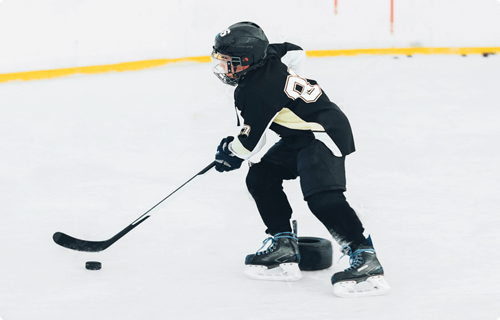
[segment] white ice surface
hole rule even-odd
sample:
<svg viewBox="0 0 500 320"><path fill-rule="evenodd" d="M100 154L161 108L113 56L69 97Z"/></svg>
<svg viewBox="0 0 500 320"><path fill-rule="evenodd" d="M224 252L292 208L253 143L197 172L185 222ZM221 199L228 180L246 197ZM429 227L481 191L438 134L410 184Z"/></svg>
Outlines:
<svg viewBox="0 0 500 320"><path fill-rule="evenodd" d="M214 319L350 319L393 320L410 319L469 319L496 320L500 315L500 257L497 246L500 239L500 57L462 56L358 57L308 59L305 75L317 79L332 100L338 103L350 118L358 151L348 158L348 200L357 211L373 239L392 291L386 296L344 300L333 295L330 276L347 265L335 245L334 267L320 272L305 272L302 280L292 283L262 282L247 279L243 274L244 255L257 251L265 237L264 227L243 182L247 169L221 174L213 171L194 180L154 213L152 217L101 254L76 252L54 245L51 236L57 230L85 239L102 240L114 235L212 161L220 138L237 132L230 91L212 75L209 64L182 64L136 72L67 77L49 80L0 84L0 316L3 320ZM330 238L325 229L309 212L296 181L284 184L299 222L299 235ZM103 262L102 271L88 271L83 266L89 259Z"/></svg>

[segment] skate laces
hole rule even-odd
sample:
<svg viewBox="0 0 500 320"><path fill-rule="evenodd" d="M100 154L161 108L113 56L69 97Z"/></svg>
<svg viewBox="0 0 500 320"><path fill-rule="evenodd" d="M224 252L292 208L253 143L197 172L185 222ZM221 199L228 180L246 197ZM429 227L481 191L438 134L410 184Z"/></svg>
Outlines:
<svg viewBox="0 0 500 320"><path fill-rule="evenodd" d="M349 263L350 261L350 267L344 270L348 271L358 267L364 262L364 261L361 254L363 252L371 251L369 252L375 252L374 249L359 249L354 252L353 253L351 247L347 245L343 245L342 248L342 252L344 253L339 260L340 261L344 256L348 255L350 258Z"/></svg>
<svg viewBox="0 0 500 320"><path fill-rule="evenodd" d="M285 238L289 238L298 241L297 235L295 233L291 232L281 232L283 233L278 233L273 236L275 237L269 237L263 241L263 243L262 247L258 250L256 254L259 255L268 253L273 251L274 250L277 239ZM271 241L271 243L267 248L266 250L262 251L261 250Z"/></svg>

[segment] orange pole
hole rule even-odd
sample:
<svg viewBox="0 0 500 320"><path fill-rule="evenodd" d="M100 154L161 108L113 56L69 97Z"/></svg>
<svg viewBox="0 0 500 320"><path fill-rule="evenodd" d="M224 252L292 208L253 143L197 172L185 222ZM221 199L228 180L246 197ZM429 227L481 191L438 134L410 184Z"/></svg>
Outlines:
<svg viewBox="0 0 500 320"><path fill-rule="evenodd" d="M390 31L392 35L394 32L394 0L391 0L390 5Z"/></svg>
<svg viewBox="0 0 500 320"><path fill-rule="evenodd" d="M334 13L336 16L338 12L337 10L338 4L338 0L334 0Z"/></svg>

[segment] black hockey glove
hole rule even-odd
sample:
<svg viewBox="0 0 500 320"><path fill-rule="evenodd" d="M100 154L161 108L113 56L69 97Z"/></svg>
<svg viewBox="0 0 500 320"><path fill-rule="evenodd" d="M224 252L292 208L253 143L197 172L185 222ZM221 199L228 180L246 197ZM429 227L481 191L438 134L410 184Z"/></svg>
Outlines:
<svg viewBox="0 0 500 320"><path fill-rule="evenodd" d="M215 167L217 171L222 172L227 171L231 171L240 168L243 159L239 158L232 153L228 147L230 142L234 140L234 137L230 136L223 139L217 149L217 152L215 158Z"/></svg>

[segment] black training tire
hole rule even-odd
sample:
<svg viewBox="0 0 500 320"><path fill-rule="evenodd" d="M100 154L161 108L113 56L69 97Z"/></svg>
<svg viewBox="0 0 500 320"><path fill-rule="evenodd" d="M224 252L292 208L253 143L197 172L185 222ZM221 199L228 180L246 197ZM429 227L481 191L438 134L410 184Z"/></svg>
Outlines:
<svg viewBox="0 0 500 320"><path fill-rule="evenodd" d="M299 250L301 257L299 267L301 270L308 271L320 270L328 268L332 266L333 254L332 243L328 240L323 238L315 237L298 237Z"/></svg>

